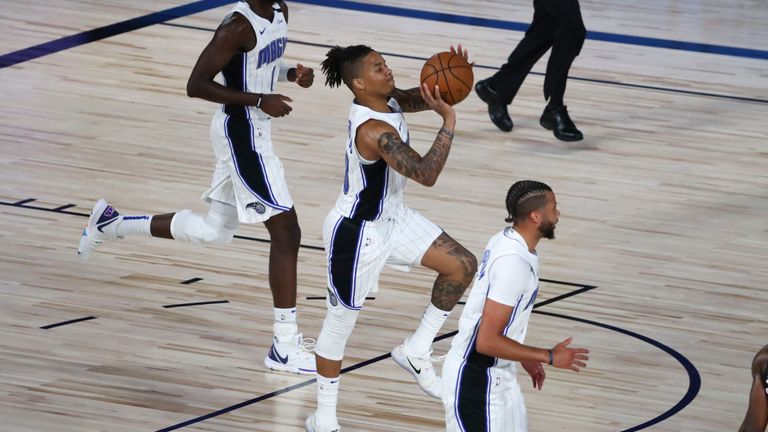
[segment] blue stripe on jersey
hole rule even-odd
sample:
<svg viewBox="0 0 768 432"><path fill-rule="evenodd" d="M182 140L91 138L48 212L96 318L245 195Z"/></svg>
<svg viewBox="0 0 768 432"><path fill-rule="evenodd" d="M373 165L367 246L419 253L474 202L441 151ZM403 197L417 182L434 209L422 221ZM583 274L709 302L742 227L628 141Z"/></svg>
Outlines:
<svg viewBox="0 0 768 432"><path fill-rule="evenodd" d="M222 70L222 74L224 78L226 87L236 90L245 92L247 87L246 68L247 56L245 52L232 57L227 65ZM247 107L240 105L232 105L228 104L224 106L224 111L228 116L243 118L248 118L248 112Z"/></svg>
<svg viewBox="0 0 768 432"><path fill-rule="evenodd" d="M253 149L253 134L251 121L236 117L226 117L225 122L225 131L236 170L244 185L265 204L271 207L282 210L290 210L290 208L279 204L272 193L271 187L261 155Z"/></svg>
<svg viewBox="0 0 768 432"><path fill-rule="evenodd" d="M365 226L365 221L341 217L334 228L329 249L328 266L329 282L330 288L344 306L350 309L357 310L362 308L354 303L355 295L357 268L361 247L363 230Z"/></svg>
<svg viewBox="0 0 768 432"><path fill-rule="evenodd" d="M504 330L504 335L506 336L509 329L512 325L517 314L518 313L520 304L523 298L523 295L521 294L517 301L517 302L513 310L513 312L507 325Z"/></svg>
<svg viewBox="0 0 768 432"><path fill-rule="evenodd" d="M363 176L364 188L356 195L356 201L350 216L353 219L366 220L370 221L375 220L380 216L387 190L388 174L388 166L384 160L381 159L376 162L368 165L360 164Z"/></svg>
<svg viewBox="0 0 768 432"><path fill-rule="evenodd" d="M465 361L460 367L459 376L457 383L455 407L454 408L460 429L464 432L488 432L490 428L490 420L489 409L491 381L490 370L486 368L479 368Z"/></svg>
<svg viewBox="0 0 768 432"><path fill-rule="evenodd" d="M347 194L349 190L349 159L348 154L345 154L345 164L344 175L343 190L343 194Z"/></svg>
<svg viewBox="0 0 768 432"><path fill-rule="evenodd" d="M480 353L476 348L477 339L479 328L482 318L478 320L473 331L473 334L468 344L464 357L468 363L479 368L489 368L495 366L497 358Z"/></svg>

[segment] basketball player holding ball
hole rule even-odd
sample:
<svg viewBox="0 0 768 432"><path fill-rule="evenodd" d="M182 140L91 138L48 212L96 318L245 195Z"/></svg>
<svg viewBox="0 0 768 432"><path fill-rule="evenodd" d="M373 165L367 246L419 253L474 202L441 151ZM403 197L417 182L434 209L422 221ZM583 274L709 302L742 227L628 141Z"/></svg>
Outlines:
<svg viewBox="0 0 768 432"><path fill-rule="evenodd" d="M440 398L442 383L430 360L432 342L440 328L474 277L477 265L475 256L436 225L404 204L403 191L408 178L426 186L434 185L447 159L453 139L456 116L452 107L441 98L439 85L431 88L425 85L407 90L396 89L392 72L381 55L368 46L332 47L321 65L328 86L335 87L344 83L354 95L348 123L348 140L345 146L345 175L340 196L324 222L323 237L328 260L327 313L315 350L318 371L317 408L306 420L306 430L312 432L340 431L336 411L341 365L346 344L368 293L377 289L380 274L385 264L406 272L417 263L439 272L432 290L431 299L416 331L392 351L392 358L415 378L422 389L434 398ZM443 122L429 151L423 157L410 147L408 127L403 113L431 109L442 117ZM467 52L459 46L452 53L467 59Z"/></svg>

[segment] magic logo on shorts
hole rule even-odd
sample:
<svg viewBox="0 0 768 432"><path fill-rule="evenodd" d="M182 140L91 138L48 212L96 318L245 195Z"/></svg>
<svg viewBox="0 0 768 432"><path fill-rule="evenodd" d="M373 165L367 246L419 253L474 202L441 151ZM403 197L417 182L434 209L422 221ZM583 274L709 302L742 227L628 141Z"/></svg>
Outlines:
<svg viewBox="0 0 768 432"><path fill-rule="evenodd" d="M246 209L253 209L256 213L260 214L264 214L266 211L266 207L263 203L256 201L258 202L253 202L246 205Z"/></svg>
<svg viewBox="0 0 768 432"><path fill-rule="evenodd" d="M329 289L328 290L328 297L331 304L334 307L338 305L338 300L335 294Z"/></svg>

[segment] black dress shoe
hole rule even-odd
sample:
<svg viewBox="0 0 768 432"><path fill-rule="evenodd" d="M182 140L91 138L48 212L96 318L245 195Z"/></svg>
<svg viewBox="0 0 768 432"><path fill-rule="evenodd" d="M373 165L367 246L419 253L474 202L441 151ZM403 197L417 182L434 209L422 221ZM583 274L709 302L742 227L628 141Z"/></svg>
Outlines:
<svg viewBox="0 0 768 432"><path fill-rule="evenodd" d="M478 81L475 86L475 90L480 99L488 105L488 110L491 121L501 130L507 132L511 131L513 127L513 123L507 111L507 105L503 102L498 94L488 85L488 79Z"/></svg>
<svg viewBox="0 0 768 432"><path fill-rule="evenodd" d="M540 119L540 123L545 129L552 130L556 138L562 141L579 141L583 139L583 134L578 130L568 114L566 105L559 108L553 108L547 105L544 110Z"/></svg>

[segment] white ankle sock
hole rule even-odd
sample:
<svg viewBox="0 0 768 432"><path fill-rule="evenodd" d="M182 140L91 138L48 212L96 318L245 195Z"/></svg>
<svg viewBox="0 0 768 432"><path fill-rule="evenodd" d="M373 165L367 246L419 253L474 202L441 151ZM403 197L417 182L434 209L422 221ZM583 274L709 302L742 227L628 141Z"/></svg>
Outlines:
<svg viewBox="0 0 768 432"><path fill-rule="evenodd" d="M150 226L152 218L152 216L144 215L138 216L123 216L121 222L116 226L117 235L120 239L126 236L126 235L151 236Z"/></svg>
<svg viewBox="0 0 768 432"><path fill-rule="evenodd" d="M425 356L430 352L432 343L438 332L449 315L451 311L444 311L439 309L430 303L426 309L423 315L420 323L414 334L407 339L405 348L408 353L418 356Z"/></svg>
<svg viewBox="0 0 768 432"><path fill-rule="evenodd" d="M338 396L340 377L327 378L319 374L317 376L317 409L315 413L315 421L317 425L322 428L324 427L328 428L335 427L338 423L336 411Z"/></svg>
<svg viewBox="0 0 768 432"><path fill-rule="evenodd" d="M288 340L298 332L296 313L296 307L290 308L274 308L274 322L273 329L275 337L281 342L284 342Z"/></svg>

